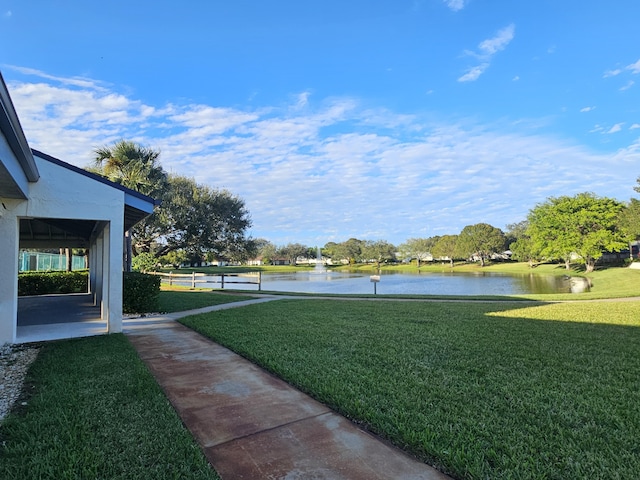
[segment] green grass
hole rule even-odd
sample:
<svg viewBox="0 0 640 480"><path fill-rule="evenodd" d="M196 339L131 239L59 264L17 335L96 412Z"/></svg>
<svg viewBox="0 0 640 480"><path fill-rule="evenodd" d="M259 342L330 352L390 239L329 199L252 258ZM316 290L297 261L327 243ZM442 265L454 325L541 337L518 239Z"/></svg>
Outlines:
<svg viewBox="0 0 640 480"><path fill-rule="evenodd" d="M0 426L0 479L218 479L199 448L124 335L112 335L44 344L28 375L29 390L32 394L26 405L8 416Z"/></svg>
<svg viewBox="0 0 640 480"><path fill-rule="evenodd" d="M169 313L194 309L227 303L242 301L251 299L256 297L246 295L236 294L227 294L209 291L187 290L170 290L166 289L161 291L159 295L159 308L161 312Z"/></svg>
<svg viewBox="0 0 640 480"><path fill-rule="evenodd" d="M637 372L640 355L640 301L536 305L522 307L522 303L388 302L301 299L283 300L231 311L188 317L182 322L258 363L357 422L458 479L636 479L640 468L640 377Z"/></svg>

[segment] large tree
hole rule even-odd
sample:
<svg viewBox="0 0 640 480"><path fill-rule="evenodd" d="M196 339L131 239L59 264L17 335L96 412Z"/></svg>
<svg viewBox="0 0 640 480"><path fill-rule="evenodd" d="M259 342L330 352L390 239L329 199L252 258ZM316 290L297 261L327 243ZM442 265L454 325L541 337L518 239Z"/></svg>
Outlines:
<svg viewBox="0 0 640 480"><path fill-rule="evenodd" d="M416 259L417 261L417 266L420 267L420 262L428 260L432 257L432 249L440 237L434 236L436 237L422 238L410 238L403 244L398 247L399 251L403 258Z"/></svg>
<svg viewBox="0 0 640 480"><path fill-rule="evenodd" d="M585 264L587 273L593 271L597 260L607 251L618 251L627 247L627 237L624 231L619 228L619 216L625 206L616 200L604 197L599 197L592 193L586 192L572 196L552 197L530 211L528 218L529 226L527 232L531 238L534 251L539 253L542 257L549 259L559 258L564 260L565 266L569 270L572 257L576 255Z"/></svg>
<svg viewBox="0 0 640 480"><path fill-rule="evenodd" d="M640 200L632 198L622 211L620 215L619 222L620 228L627 233L630 241L640 238Z"/></svg>
<svg viewBox="0 0 640 480"><path fill-rule="evenodd" d="M345 260L352 264L361 260L362 258L362 252L365 242L356 238L350 238L349 240L340 243L328 242L323 249L325 255L331 256L333 262L338 262Z"/></svg>
<svg viewBox="0 0 640 480"><path fill-rule="evenodd" d="M383 240L376 241L366 241L362 250L363 257L368 261L372 260L376 263L376 267L379 269L381 263L395 260L395 246L388 242Z"/></svg>
<svg viewBox="0 0 640 480"><path fill-rule="evenodd" d="M505 244L505 237L503 232L497 228L485 223L477 223L479 224L465 226L458 236L456 248L458 256L465 258L477 257L483 268L487 259L494 253L500 253L504 250Z"/></svg>
<svg viewBox="0 0 640 480"><path fill-rule="evenodd" d="M308 247L299 243L290 243L278 249L277 253L288 260L290 265L296 265L298 257L305 257L308 255L309 249Z"/></svg>
<svg viewBox="0 0 640 480"><path fill-rule="evenodd" d="M115 182L146 195L156 198L163 196L167 187L167 175L160 165L158 159L160 152L140 145L134 142L122 140L111 146L106 146L96 149L94 158L92 171L102 175ZM131 264L133 255L132 238L133 234L130 230L125 233L125 245L123 262L125 271L131 271Z"/></svg>
<svg viewBox="0 0 640 480"><path fill-rule="evenodd" d="M507 225L506 241L508 249L511 250L512 258L519 261L524 261L528 262L530 267L534 268L534 263L537 259L537 255L533 248L533 244L527 230L529 225L527 220L517 223Z"/></svg>
<svg viewBox="0 0 640 480"><path fill-rule="evenodd" d="M260 238L255 240L256 255L259 256L264 264L270 264L277 255L277 249L276 245L269 241L262 238Z"/></svg>
<svg viewBox="0 0 640 480"><path fill-rule="evenodd" d="M209 253L219 257L242 257L247 250L246 229L252 224L243 200L226 190L220 190L196 183L193 179L181 176L169 175L168 180L169 188L163 199L163 205L157 212L151 228L146 231L146 237L139 244L150 250L155 243L158 247L155 255L161 256L175 250L183 250L192 261L202 260Z"/></svg>
<svg viewBox="0 0 640 480"><path fill-rule="evenodd" d="M457 243L458 235L444 235L439 237L437 241L434 245L432 249L432 254L434 258L445 259L445 258L449 259L451 268L455 267L454 266L454 261L456 254L456 247Z"/></svg>

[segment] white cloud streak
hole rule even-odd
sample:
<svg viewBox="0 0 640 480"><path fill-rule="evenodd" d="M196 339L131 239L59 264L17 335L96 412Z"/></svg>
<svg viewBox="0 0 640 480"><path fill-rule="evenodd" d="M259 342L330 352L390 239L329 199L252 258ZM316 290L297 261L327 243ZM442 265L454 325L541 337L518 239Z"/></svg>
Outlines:
<svg viewBox="0 0 640 480"><path fill-rule="evenodd" d="M619 88L620 91L625 91L631 88L635 83L633 80L629 80L626 84Z"/></svg>
<svg viewBox="0 0 640 480"><path fill-rule="evenodd" d="M488 69L492 57L497 53L505 49L508 44L513 40L515 33L515 25L511 24L506 27L498 31L495 36L482 41L478 46L478 52L467 51L466 54L475 57L481 62L480 64L469 68L465 74L458 78L458 82L464 82L475 81Z"/></svg>
<svg viewBox="0 0 640 480"><path fill-rule="evenodd" d="M456 12L462 10L465 6L465 0L443 0L447 7Z"/></svg>
<svg viewBox="0 0 640 480"><path fill-rule="evenodd" d="M622 122L614 125L605 133L610 134L616 133L621 131L624 124L624 122Z"/></svg>
<svg viewBox="0 0 640 480"><path fill-rule="evenodd" d="M57 77L39 75L37 83L9 81L10 92L31 146L78 166L89 165L95 148L123 138L130 139L160 150L163 168L217 188L227 188L244 199L255 223L250 234L282 244L292 241L313 245L355 237L365 239L384 239L398 244L411 237L458 233L464 226L485 221L500 228L525 218L529 209L549 196L592 190L602 195L619 196L621 184L629 183L627 172L640 162L639 145L609 154L594 153L581 146L521 127L479 125L469 121L434 122L419 116L401 115L382 109L363 108L355 98L337 98L314 101L306 94L291 96L291 105L256 110L197 104L149 105L90 81L84 87ZM621 123L608 130L622 129Z"/></svg>
<svg viewBox="0 0 640 480"><path fill-rule="evenodd" d="M622 73L624 71L621 69L613 69L615 70L611 70L605 71L605 72L603 76L605 78L616 76Z"/></svg>
<svg viewBox="0 0 640 480"><path fill-rule="evenodd" d="M640 59L635 62L630 64L623 68L618 68L610 70L605 71L603 75L604 78L612 77L617 76L625 72L625 71L629 71L633 74L640 74Z"/></svg>
<svg viewBox="0 0 640 480"><path fill-rule="evenodd" d="M640 73L640 59L637 61L629 65L624 69L629 70L634 74L636 74Z"/></svg>

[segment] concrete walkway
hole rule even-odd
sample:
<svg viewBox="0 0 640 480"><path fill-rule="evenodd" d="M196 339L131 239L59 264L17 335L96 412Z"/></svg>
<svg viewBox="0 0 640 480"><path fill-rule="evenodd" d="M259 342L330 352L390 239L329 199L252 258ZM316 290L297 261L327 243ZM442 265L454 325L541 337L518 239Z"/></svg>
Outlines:
<svg viewBox="0 0 640 480"><path fill-rule="evenodd" d="M273 300L283 297L267 297L163 316L126 320L125 333L162 388L183 421L202 447L209 461L224 480L242 479L325 480L368 479L444 480L448 477L364 431L333 411L241 357L176 322L179 317Z"/></svg>

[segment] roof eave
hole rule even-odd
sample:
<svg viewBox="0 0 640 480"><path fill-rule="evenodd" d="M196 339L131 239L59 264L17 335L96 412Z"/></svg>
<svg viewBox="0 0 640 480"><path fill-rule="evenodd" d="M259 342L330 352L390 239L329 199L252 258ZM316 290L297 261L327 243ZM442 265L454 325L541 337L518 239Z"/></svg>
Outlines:
<svg viewBox="0 0 640 480"><path fill-rule="evenodd" d="M0 74L0 128L9 145L20 165L26 177L29 182L37 182L40 176L36 164L21 126L7 87L1 72Z"/></svg>

